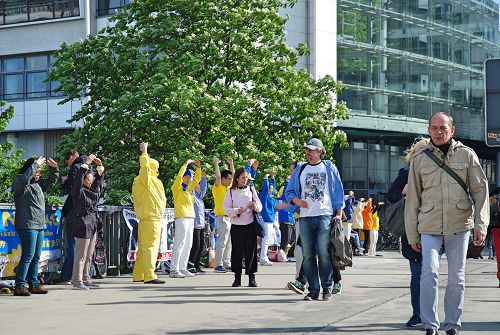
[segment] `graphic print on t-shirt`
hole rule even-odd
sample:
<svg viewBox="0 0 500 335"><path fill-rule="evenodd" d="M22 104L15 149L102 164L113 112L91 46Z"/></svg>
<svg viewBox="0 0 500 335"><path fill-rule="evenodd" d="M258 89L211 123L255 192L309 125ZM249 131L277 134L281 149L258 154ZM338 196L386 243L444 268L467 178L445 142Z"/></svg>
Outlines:
<svg viewBox="0 0 500 335"><path fill-rule="evenodd" d="M309 199L317 202L322 203L324 199L325 194L326 178L326 173L306 173L305 184L305 188L304 193L306 201Z"/></svg>

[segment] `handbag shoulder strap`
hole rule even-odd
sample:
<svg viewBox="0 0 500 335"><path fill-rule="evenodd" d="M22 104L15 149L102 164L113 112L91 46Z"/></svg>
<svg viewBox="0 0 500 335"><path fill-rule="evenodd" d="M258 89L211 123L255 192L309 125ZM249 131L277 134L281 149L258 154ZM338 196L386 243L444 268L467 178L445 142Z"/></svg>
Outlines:
<svg viewBox="0 0 500 335"><path fill-rule="evenodd" d="M444 160L441 160L436 156L428 149L425 149L423 152L430 158L441 168L449 174L452 178L456 180L458 184L462 187L465 192L469 195L469 192L467 187L464 181L449 167L444 163Z"/></svg>

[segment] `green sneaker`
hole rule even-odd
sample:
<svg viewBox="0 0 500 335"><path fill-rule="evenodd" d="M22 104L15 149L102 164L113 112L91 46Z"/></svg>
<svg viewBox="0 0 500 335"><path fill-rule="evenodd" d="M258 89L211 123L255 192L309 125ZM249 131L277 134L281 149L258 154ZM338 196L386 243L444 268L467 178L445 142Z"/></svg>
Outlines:
<svg viewBox="0 0 500 335"><path fill-rule="evenodd" d="M342 285L339 283L335 283L337 284L334 284L332 291L333 294L341 294L342 290Z"/></svg>
<svg viewBox="0 0 500 335"><path fill-rule="evenodd" d="M304 294L304 292L305 288L303 284L297 280L293 281L295 282L288 282L287 285L288 289L289 289L299 294Z"/></svg>

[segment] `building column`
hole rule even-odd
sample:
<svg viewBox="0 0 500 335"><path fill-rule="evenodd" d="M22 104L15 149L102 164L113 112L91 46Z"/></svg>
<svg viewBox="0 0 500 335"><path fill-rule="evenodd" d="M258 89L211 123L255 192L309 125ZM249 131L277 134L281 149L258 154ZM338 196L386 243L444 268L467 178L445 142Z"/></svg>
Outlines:
<svg viewBox="0 0 500 335"><path fill-rule="evenodd" d="M337 81L337 0L309 0L309 34L308 39L309 41L311 65L310 72L316 80L328 75L332 76Z"/></svg>

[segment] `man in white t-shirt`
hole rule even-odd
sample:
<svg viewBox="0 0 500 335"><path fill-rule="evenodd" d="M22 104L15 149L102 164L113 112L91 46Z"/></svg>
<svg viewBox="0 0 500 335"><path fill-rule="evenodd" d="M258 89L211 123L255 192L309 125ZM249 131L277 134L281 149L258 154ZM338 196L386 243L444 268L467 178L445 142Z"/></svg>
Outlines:
<svg viewBox="0 0 500 335"><path fill-rule="evenodd" d="M339 173L335 165L330 160L323 160L326 151L321 140L312 137L304 146L307 163L299 163L292 176L285 192L286 200L291 204L288 210L300 213L300 236L303 254L303 266L309 286L309 293L304 300L319 300L320 282L323 290L323 300L327 300L332 296L333 274L332 262L330 254L330 238L331 222L334 217L341 221L344 202L344 192Z"/></svg>

